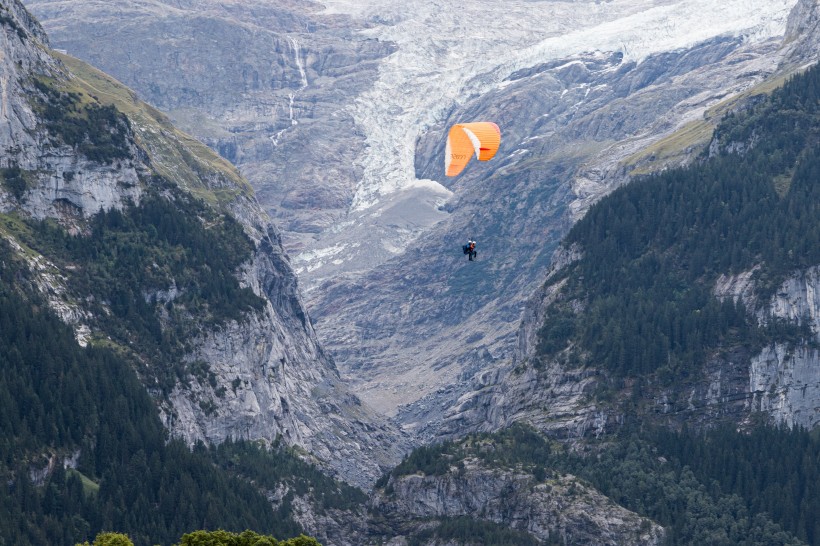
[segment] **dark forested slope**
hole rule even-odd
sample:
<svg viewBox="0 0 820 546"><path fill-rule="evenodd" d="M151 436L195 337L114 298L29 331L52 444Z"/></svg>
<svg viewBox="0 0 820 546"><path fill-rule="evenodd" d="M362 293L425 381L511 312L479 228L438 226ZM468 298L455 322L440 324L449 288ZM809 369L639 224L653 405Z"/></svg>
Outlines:
<svg viewBox="0 0 820 546"><path fill-rule="evenodd" d="M741 300L720 299L713 293L719 275L739 273L757 267L754 276L758 299L767 298L792 272L820 264L820 107L818 92L820 72L816 68L794 78L770 97L748 110L728 117L718 128L707 157L690 167L676 169L629 184L598 202L570 232L564 244L577 246L584 255L559 275L568 279L562 302L555 303L541 329L541 354L556 354L569 346L568 358L581 360L620 376L656 374L667 382L697 372L709 352L740 343L755 349L774 341L801 341L813 337L806 321L758 320Z"/></svg>
<svg viewBox="0 0 820 546"><path fill-rule="evenodd" d="M378 484L387 500L407 494L405 484L435 478L444 483L471 480L476 467L491 468L495 474L517 471L516 482L530 480L531 493L543 489L556 491L562 498L556 510L565 515L573 512L572 499L588 496L593 488L605 494L612 501L664 527L662 545L710 545L759 544L784 545L817 544L819 529L813 516L820 498L811 481L820 469L820 444L805 432L763 427L749 435L725 428L708 434L624 431L601 442L591 441L584 450L575 451L558 442L551 441L529 427L518 424L498 433L472 435L462 439L417 449ZM422 535L461 540L460 544L496 544L484 540L489 528L496 532L500 544L527 544L532 536L517 537L508 528L505 535L490 522L440 519ZM605 543L606 528L598 528L590 538L583 526L555 518L550 521L547 538L538 543L580 544ZM504 490L481 492L488 497L497 496L510 517L504 523L515 528L514 512L520 501L511 482ZM632 537L649 528L648 520L631 529ZM609 518L615 520L616 508L608 507ZM587 507L590 520L596 512ZM523 527L533 532L539 525ZM645 537L641 543L652 543Z"/></svg>
<svg viewBox="0 0 820 546"><path fill-rule="evenodd" d="M34 292L25 291L27 270L15 259L6 242L0 240L0 407L0 475L3 484L0 493L0 542L7 544L74 544L108 528L127 531L137 544L170 543L184 532L207 526L241 530L249 527L281 534L297 534L300 530L286 512L277 513L257 487L217 467L206 449L190 450L180 441L170 441L157 415L156 407L126 360L113 349L79 346L70 328L61 322ZM270 465L280 462L271 454Z"/></svg>

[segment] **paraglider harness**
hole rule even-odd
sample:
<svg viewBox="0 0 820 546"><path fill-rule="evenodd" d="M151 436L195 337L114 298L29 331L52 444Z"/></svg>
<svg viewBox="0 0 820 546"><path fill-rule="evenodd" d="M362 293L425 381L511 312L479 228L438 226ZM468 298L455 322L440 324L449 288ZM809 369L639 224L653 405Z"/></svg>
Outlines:
<svg viewBox="0 0 820 546"><path fill-rule="evenodd" d="M477 251L475 250L476 242L469 239L467 244L463 246L463 253L469 256L469 261L473 261L473 259L477 257Z"/></svg>

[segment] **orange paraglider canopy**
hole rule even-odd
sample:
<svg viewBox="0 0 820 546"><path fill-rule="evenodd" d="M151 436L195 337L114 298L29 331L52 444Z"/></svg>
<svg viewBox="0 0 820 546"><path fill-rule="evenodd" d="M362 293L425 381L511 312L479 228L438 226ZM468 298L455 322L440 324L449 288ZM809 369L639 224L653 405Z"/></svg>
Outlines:
<svg viewBox="0 0 820 546"><path fill-rule="evenodd" d="M500 129L494 122L473 122L453 125L448 133L445 155L445 170L446 176L456 176L463 170L474 154L481 161L491 160L496 153L500 144Z"/></svg>

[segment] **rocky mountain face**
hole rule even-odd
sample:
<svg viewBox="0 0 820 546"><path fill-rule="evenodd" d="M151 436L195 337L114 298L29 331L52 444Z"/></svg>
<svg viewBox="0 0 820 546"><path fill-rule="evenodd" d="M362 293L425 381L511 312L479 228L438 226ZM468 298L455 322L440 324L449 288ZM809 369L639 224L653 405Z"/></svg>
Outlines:
<svg viewBox="0 0 820 546"><path fill-rule="evenodd" d="M451 434L460 429L496 430L517 422L526 422L554 436L572 440L588 436L600 437L616 429L625 417L609 404L601 404L593 395L602 377L600 370L588 367L569 367L556 360L546 359L540 371L526 364L537 354L538 329L551 318L547 310L561 295L563 283L552 283L548 277L545 287L529 305L520 331L519 346L511 365L498 371L486 372L475 379L473 392L459 400L460 404L447 414L445 432ZM678 386L656 393L646 410L674 422L708 425L725 420L743 423L756 411L772 416L775 422L812 428L818 424L816 363L818 358L815 338L796 348L788 343L775 343L754 354L737 347L725 358L707 360L700 376ZM717 288L717 296L729 298L750 298L745 302L761 321L777 317L792 320L809 319L814 336L820 331L816 318L816 267L797 273L782 285L769 302L755 302L750 297L755 288L748 275L722 278ZM567 256L562 251L556 259L555 276Z"/></svg>
<svg viewBox="0 0 820 546"><path fill-rule="evenodd" d="M115 3L32 2L69 51L98 59L156 94L148 96L235 161L266 197L261 180L270 177L272 198L263 205L289 224L281 237L229 167L201 150L180 164L172 152L193 144L147 106L131 112L116 83L64 56L76 80L44 50L28 51L14 26L3 27L9 58L3 64L3 108L10 162L35 176L20 197L0 191L1 210L54 218L80 231L87 215L141 199L146 172L178 173L182 186L197 195L212 196L244 224L256 251L240 272L243 283L267 301L263 312L202 334L192 345L190 362L207 362L216 384L194 378L176 387L162 409L170 430L187 439L217 442L230 436L271 439L278 436L307 449L353 483L365 484L402 452L402 442L342 385L332 363L318 345L281 244L284 236L294 250L309 249L308 234L328 229L318 242L349 237L336 221L356 217L358 179L375 173L355 160L370 138L354 127L352 141L335 141L342 125L355 127L355 111L337 108L372 83L377 90L376 62L397 47L348 30L351 19L297 5L191 2L130 3L126 13ZM451 121L484 115L500 121L506 140L497 161L442 186L400 190L405 199L374 204L390 225L375 238L407 228L408 240L427 230L395 258L362 275L311 278L310 301L319 318L317 328L365 398L385 412L393 412L421 438L500 429L523 420L556 437L576 438L608 432L623 416L592 397L601 373L548 360L539 371L528 365L550 305L562 293L561 270L579 258L579 249L558 247L559 240L592 203L633 176L690 160L707 146L715 121L755 92L768 89L816 55L816 2L800 1L785 30L751 27L732 35L706 36L695 45L634 58L626 49L555 55L529 51L527 60L505 65L500 84L442 111L417 143L413 164L419 179L435 178L445 130ZM300 523L328 544L356 544L388 539L399 545L434 521L470 516L545 539L557 531L567 543L660 543L663 533L657 525L621 508L570 475L546 482L526 473L468 460L463 467L438 476L408 475L390 478L390 489L373 493L370 510L319 512L297 498ZM705 364L702 378L652 400L655 413L705 421L727 416L737 422L759 409L786 423L816 424L817 351L808 343L797 348L775 344L753 355L742 352ZM71 81L128 112L133 129L126 168L98 164L61 145L41 151L35 114L14 85L23 66ZM806 318L819 340L817 267L794 273L768 301L756 301L751 273L723 277L714 294L743 302L760 317ZM88 312L61 286L60 276L41 255L30 260L54 305L85 342L93 342ZM255 38L270 46L263 79L251 69L240 78L225 49L210 38L224 31L243 52ZM110 61L105 40L151 44L144 59ZM465 235L479 239L479 262L467 263L457 250ZM398 18L356 21L373 29L405 29ZM350 38L356 55L336 57L339 36ZM132 15L131 40L123 40L121 13ZM207 75L221 67L231 75L209 87ZM302 39L328 44L321 58ZM311 154L341 158L328 168ZM406 225L390 224L403 213L412 216ZM184 85L167 75L178 65ZM316 252L317 259L341 259L337 254ZM282 502L283 490L270 494L273 503ZM15 22L27 15L14 3ZM300 267L313 267L305 251ZM310 110L316 117L293 117Z"/></svg>
<svg viewBox="0 0 820 546"><path fill-rule="evenodd" d="M399 436L372 416L368 409L341 384L330 359L322 353L300 300L295 278L279 243L279 236L233 169L173 128L165 117L135 99L134 95L110 78L73 59L49 53L45 37L36 25L21 34L8 22L4 27L4 132L4 169L20 168L27 175L25 187L15 192L6 170L2 192L3 234L37 273L34 280L66 322L72 324L82 344L107 342L92 312L84 305L87 295L72 292L71 270L62 270L19 240L9 224L16 218L52 219L69 229L82 234L90 217L102 210L124 210L153 191L150 175L160 174L239 219L256 246L252 258L240 268L241 282L266 300L263 311L201 333L192 343L186 361L207 364L208 380L191 375L174 387L167 399L157 398L170 432L191 441L219 442L229 437L272 439L278 436L310 452L311 457L354 483L367 484L382 467L397 460L404 450ZM473 507L458 504L473 496L487 500L486 513L473 515L496 524L546 536L557 533L576 541L598 536L631 542L645 526L648 537L660 537L660 528L610 503L598 493L568 476L544 486L525 473L490 468L477 462L468 468L468 480L461 486L462 476L451 478L453 500L434 501L435 491L426 493L431 503L454 508L405 512L405 504L412 502L402 484L410 477L395 481L394 494L375 497L369 508L318 510L311 498L298 495L292 499L294 519L328 545L358 544L388 540L396 541L425 527L427 517L455 518ZM29 82L29 73L88 99L115 106L130 116L127 136L128 156L115 163L96 162L73 147L52 137L26 95L38 92ZM172 286L146 298L172 301L183 294L184 287ZM519 503L515 515L501 510L504 491L513 492ZM285 486L268 493L272 504L279 507L291 491ZM17 4L8 4L16 23L28 14ZM524 514L532 514L531 529L515 522ZM149 387L153 387L149 373L141 369ZM570 502L562 497L570 488L573 496Z"/></svg>
<svg viewBox="0 0 820 546"><path fill-rule="evenodd" d="M815 3L809 1L799 0L790 13L784 41L790 49L790 57L793 62L812 64L816 61L818 34L818 24L820 20L820 14Z"/></svg>
<svg viewBox="0 0 820 546"><path fill-rule="evenodd" d="M57 70L57 63L40 44L47 43L44 32L34 19L19 3L10 2L3 5L3 59L1 79L2 87L2 102L0 106L2 123L3 168L16 166L25 171L34 172L44 171L42 182L26 192L25 199L16 200L10 192L4 191L1 198L3 212L8 212L19 203L25 212L37 218L57 215L67 201L90 216L102 209L121 207L126 200L138 200L141 192L137 184L140 175L144 170L144 165L132 164L101 165L68 149L55 147L36 129L40 121L31 106L20 83L33 77L49 75ZM130 151L134 159L139 156L137 149L131 142ZM63 176L67 172L80 174L75 176Z"/></svg>
<svg viewBox="0 0 820 546"><path fill-rule="evenodd" d="M539 540L546 542L557 537L563 544L661 544L663 540L663 529L649 520L624 509L571 475L559 475L540 483L530 474L507 469L488 467L479 460L466 460L461 472L436 476L428 476L417 474L392 478L384 492L380 492L371 500L372 507L390 523L394 533L400 536L415 533L427 523L440 519L464 517L493 522L509 528L525 532Z"/></svg>
<svg viewBox="0 0 820 546"><path fill-rule="evenodd" d="M515 353L518 326L527 301L543 281L558 241L593 202L633 176L688 161L707 144L714 122L758 85L770 85L812 56L802 28L811 28L811 3L801 3L786 22L794 2L769 2L750 13L746 6L680 2L661 7L631 1L576 5L549 2L475 7L457 17L444 17L428 2L419 1L409 10L378 2L309 4L224 2L90 3L32 0L28 3L51 31L57 44L119 77L239 166L272 216L282 221L284 246L292 251L319 336L363 399L424 437L459 432L470 394L507 366ZM493 118L503 129L502 147L493 163L475 165L455 180L444 180L440 172L445 131L453 121ZM479 262L469 264L458 251L467 236L479 240ZM510 31L498 37L482 33L489 20ZM209 38L219 31L219 45Z"/></svg>
<svg viewBox="0 0 820 546"><path fill-rule="evenodd" d="M53 219L71 233L85 233L90 218L101 211L118 210L140 203L149 192L156 192L158 176L211 205L217 213L233 215L253 244L253 255L236 272L240 285L251 289L264 303L257 312L199 332L180 364L190 371L205 366L208 382L189 374L166 396L157 395L162 415L171 433L191 443L200 440L216 443L232 437L271 441L280 438L311 453L315 460L352 483L367 484L404 453L400 438L344 387L331 358L321 350L300 296L296 279L281 244L281 237L255 199L249 187L230 164L172 126L165 116L141 102L118 82L72 58L53 53L41 28L20 3L2 3L2 34L0 134L4 183L0 188L0 210L7 224L0 230L36 273L37 285L63 319L73 325L81 343L106 343L107 333L98 329L99 321L90 310L94 294L79 294L69 281L74 270L58 269L47 257L26 246L15 232L16 218ZM122 138L121 156L100 159L101 148L87 148L87 142L74 143L56 129L47 106L57 99L78 105L78 117L113 107L129 117L108 130ZM173 284L166 290L145 294L146 301L170 302L184 296L186 287ZM152 393L155 389L151 373L139 369Z"/></svg>
<svg viewBox="0 0 820 546"><path fill-rule="evenodd" d="M742 300L747 308L755 309L758 320L762 322L774 318L796 321L806 320L814 337L796 348L784 343L774 344L751 356L748 370L748 382L743 390L747 397L748 410L764 412L774 417L776 421L791 426L800 426L812 430L820 421L820 409L818 405L818 364L820 360L820 351L810 343L820 341L820 267L815 266L804 271L797 272L779 287L775 295L768 301L760 302L753 296L755 286L750 273L727 277L715 288L719 296ZM711 405L719 405L720 399L706 398Z"/></svg>
<svg viewBox="0 0 820 546"><path fill-rule="evenodd" d="M481 387L494 368L513 358L520 319L526 302L543 279L558 241L594 201L628 180L630 176L688 161L707 144L713 122L721 116L728 98L741 94L776 73L784 52L777 41L745 45L741 40L721 38L684 50L650 56L638 64L627 61L620 53L581 55L512 74L503 90L491 91L450 115L442 130L419 142L417 161L420 176L431 175L438 167L430 158L442 156L441 137L449 122L486 115L507 128L498 161L469 173L454 183L455 195L447 205L452 214L399 257L356 280L340 279L323 284L314 305L319 335L328 340L344 371L358 379L376 406L390 411L400 404L399 419L411 428L452 433L460 430L460 423L444 423L460 412L464 394ZM478 239L479 262L469 264L457 250L465 237ZM382 311L377 317L368 311L374 307ZM368 294L366 301L355 295Z"/></svg>

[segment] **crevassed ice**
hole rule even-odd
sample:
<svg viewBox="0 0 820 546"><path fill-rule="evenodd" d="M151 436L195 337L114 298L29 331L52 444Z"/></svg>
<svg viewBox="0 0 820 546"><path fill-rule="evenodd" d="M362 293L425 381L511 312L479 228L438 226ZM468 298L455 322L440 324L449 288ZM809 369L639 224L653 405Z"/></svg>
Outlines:
<svg viewBox="0 0 820 546"><path fill-rule="evenodd" d="M797 0L679 0L624 0L573 2L505 0L463 2L435 0L322 0L327 13L344 13L384 23L361 33L398 44L398 51L382 64L378 83L352 106L354 117L366 132L369 151L362 161L365 172L354 197L353 210L368 209L382 197L413 183L414 147L418 135L443 117L462 97L497 85L513 71L549 60L594 50L623 52L627 60L640 60L651 54L686 47L719 35L745 36L752 41L783 34L788 12Z"/></svg>
<svg viewBox="0 0 820 546"><path fill-rule="evenodd" d="M435 222L435 214L426 213L427 225L420 224L411 236L386 229L369 229L377 224L376 214L411 189L420 188L437 199L425 199L417 193L420 202L433 203L449 193L435 180L416 180L413 164L417 139L470 97L507 85L503 81L514 71L548 61L568 58L579 53L621 51L627 60L640 61L651 54L683 48L717 36L742 36L751 42L783 35L788 13L798 0L577 0L572 2L549 0L473 0L467 3L448 0L322 0L326 13L346 14L367 22L360 35L396 43L398 50L380 63L379 76L373 87L349 106L350 113L365 134L367 147L358 161L364 171L356 189L348 217L318 237L314 248L299 256L303 268L318 272L337 264L310 252L319 248L322 255L343 237L355 240L364 237L379 239L362 243L391 252L390 239L411 240ZM373 251L360 256L353 251L344 257L350 270L363 270L373 266Z"/></svg>

